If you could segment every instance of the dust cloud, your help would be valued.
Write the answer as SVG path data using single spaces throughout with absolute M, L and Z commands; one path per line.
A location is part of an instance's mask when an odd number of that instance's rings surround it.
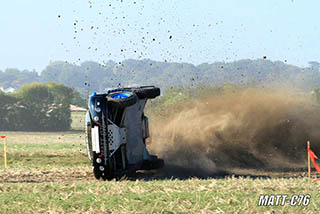
M 171 106 L 167 113 L 161 116 L 151 116 L 150 121 L 152 140 L 149 146 L 151 152 L 164 159 L 167 166 L 177 166 L 185 169 L 188 173 L 197 172 L 201 174 L 213 174 L 221 169 L 240 168 L 267 169 L 275 169 L 303 167 L 306 161 L 306 141 L 310 140 L 313 149 L 320 151 L 320 107 L 313 102 L 309 95 L 290 92 L 282 90 L 245 89 L 234 93 L 215 95 L 207 95 L 200 98 L 190 100 L 175 106 Z

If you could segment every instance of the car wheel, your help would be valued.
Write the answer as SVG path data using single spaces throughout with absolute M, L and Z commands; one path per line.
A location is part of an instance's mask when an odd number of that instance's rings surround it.
M 140 86 L 142 87 L 134 88 L 134 91 L 140 99 L 146 99 L 144 98 L 151 99 L 152 99 L 160 95 L 160 88 L 152 86 Z
M 92 129 L 91 126 L 91 122 L 90 115 L 89 111 L 87 111 L 86 116 L 85 133 L 86 136 L 85 137 L 87 151 L 88 157 L 91 162 L 94 160 L 92 160 L 93 154 L 92 147 L 91 130 Z
M 99 167 L 93 167 L 93 171 L 95 178 L 99 180 L 101 177 L 101 173 L 98 168 Z
M 114 107 L 119 108 L 124 108 L 135 104 L 137 100 L 135 94 L 131 92 L 127 92 L 127 91 L 125 92 L 118 92 L 112 93 L 107 95 L 107 99 L 109 103 L 111 103 Z

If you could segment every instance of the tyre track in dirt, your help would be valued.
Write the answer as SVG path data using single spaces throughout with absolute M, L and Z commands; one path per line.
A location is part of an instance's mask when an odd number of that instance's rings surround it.
M 208 179 L 208 178 L 219 179 L 230 177 L 239 177 L 262 178 L 299 178 L 306 177 L 307 175 L 306 171 L 302 169 L 283 171 L 279 170 L 273 171 L 268 171 L 249 169 L 231 169 L 226 171 L 205 176 L 200 172 L 198 174 L 190 173 L 189 169 L 169 165 L 158 171 L 139 171 L 133 176 L 120 178 L 120 180 L 140 180 L 149 181 L 154 180 L 177 179 L 183 180 L 191 178 Z M 0 184 L 19 183 L 64 183 L 68 182 L 71 183 L 76 182 L 99 181 L 94 178 L 91 167 L 82 167 L 80 168 L 72 168 L 50 169 L 28 169 L 16 168 L 4 170 L 5 169 L 0 170 Z M 312 172 L 312 176 L 317 176 L 316 172 Z
M 0 170 L 0 183 L 32 183 L 55 182 L 66 182 L 85 181 L 94 180 L 92 172 L 91 167 L 82 167 L 77 168 L 73 167 L 74 168 L 64 168 L 56 169 L 58 168 L 48 169 L 26 168 L 20 168 L 4 169 Z

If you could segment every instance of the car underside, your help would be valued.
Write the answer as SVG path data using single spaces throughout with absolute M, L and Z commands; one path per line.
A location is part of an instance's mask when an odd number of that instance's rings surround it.
M 89 109 L 86 114 L 86 141 L 89 160 L 92 162 L 94 176 L 99 179 L 109 180 L 115 178 L 119 178 L 125 175 L 130 175 L 134 173 L 138 170 L 145 170 L 158 169 L 164 166 L 164 161 L 149 153 L 146 147 L 146 140 L 149 136 L 148 118 L 144 114 L 144 109 L 148 99 L 153 99 L 160 95 L 160 89 L 153 86 L 143 86 L 141 87 L 132 87 L 111 89 L 104 93 L 94 93 L 90 96 L 88 104 Z

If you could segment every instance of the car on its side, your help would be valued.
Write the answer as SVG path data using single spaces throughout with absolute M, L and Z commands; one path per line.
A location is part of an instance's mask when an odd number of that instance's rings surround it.
M 133 173 L 137 170 L 145 170 L 158 169 L 164 166 L 164 161 L 156 156 L 150 155 L 146 147 L 146 140 L 149 136 L 149 130 L 148 119 L 144 114 L 144 110 L 147 100 L 157 98 L 160 94 L 160 88 L 152 86 L 143 86 L 139 87 L 131 87 L 110 89 L 105 93 L 98 93 L 94 92 L 89 98 L 88 107 L 89 108 L 86 114 L 86 142 L 89 160 L 92 162 L 94 176 L 98 179 L 110 179 L 122 177 L 123 175 Z

